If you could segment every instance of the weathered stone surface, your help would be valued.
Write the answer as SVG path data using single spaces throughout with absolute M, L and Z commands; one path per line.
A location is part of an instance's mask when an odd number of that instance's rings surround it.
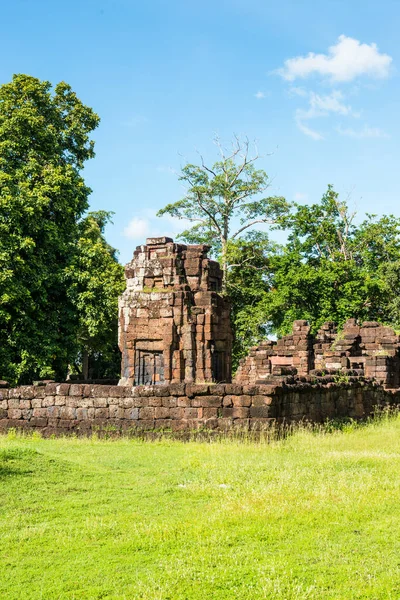
M 108 406 L 89 406 L 101 402 L 106 386 L 96 390 L 92 389 L 92 397 L 62 396 L 47 396 L 45 400 L 25 399 L 23 388 L 16 389 L 7 400 L 1 400 L 0 415 L 0 428 L 4 430 L 10 427 L 25 429 L 39 429 L 46 435 L 57 433 L 78 432 L 82 435 L 105 428 L 117 432 L 132 432 L 144 430 L 166 430 L 177 431 L 200 428 L 225 430 L 230 428 L 263 429 L 275 422 L 299 421 L 304 419 L 317 421 L 344 416 L 360 418 L 370 414 L 375 406 L 396 405 L 400 403 L 400 390 L 386 390 L 381 385 L 352 377 L 350 381 L 324 381 L 330 377 L 325 376 L 320 379 L 288 382 L 282 381 L 274 386 L 262 386 L 257 387 L 258 394 L 196 395 L 191 398 L 186 396 L 134 397 L 106 398 Z M 68 406 L 67 401 L 77 402 L 79 406 Z M 148 406 L 155 399 L 158 406 Z M 29 402 L 34 408 L 26 408 Z M 43 401 L 47 406 L 40 406 Z
M 394 389 L 400 387 L 400 337 L 389 327 L 385 327 L 376 322 L 364 322 L 360 327 L 354 318 L 345 323 L 342 332 L 338 333 L 334 323 L 330 322 L 325 323 L 314 337 L 311 333 L 309 325 L 304 321 L 294 321 L 293 326 L 293 333 L 280 339 L 276 342 L 272 341 L 263 342 L 257 347 L 251 349 L 248 356 L 241 360 L 239 368 L 235 377 L 235 382 L 243 384 L 247 394 L 247 388 L 253 384 L 269 384 L 274 380 L 282 380 L 291 376 L 300 379 L 304 376 L 312 375 L 320 377 L 327 372 L 339 372 L 347 377 L 352 376 L 374 379 L 387 388 Z M 348 370 L 353 371 L 350 376 Z
M 222 273 L 218 264 L 207 257 L 208 246 L 202 245 L 191 245 L 176 244 L 169 238 L 150 238 L 145 245 L 137 247 L 132 260 L 125 268 L 127 287 L 119 301 L 119 343 L 122 354 L 121 385 L 152 385 L 212 381 L 230 381 L 232 337 L 230 322 L 230 302 L 218 293 L 221 289 Z M 165 395 L 186 395 L 181 387 Z M 152 396 L 159 395 L 153 391 Z M 163 395 L 161 388 L 159 394 Z

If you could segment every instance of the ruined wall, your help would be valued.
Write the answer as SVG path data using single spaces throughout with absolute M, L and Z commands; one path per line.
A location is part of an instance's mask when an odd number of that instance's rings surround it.
M 231 362 L 232 336 L 229 317 L 230 309 L 229 301 L 220 295 L 222 273 L 218 263 L 207 258 L 208 246 L 175 244 L 171 238 L 149 238 L 145 245 L 137 247 L 131 262 L 126 265 L 125 272 L 127 287 L 119 301 L 119 343 L 122 354 L 121 385 L 128 385 L 215 381 L 231 381 Z
M 231 378 L 232 340 L 229 299 L 221 295 L 222 273 L 218 263 L 207 258 L 208 246 L 175 244 L 171 238 L 149 238 L 145 245 L 137 247 L 132 260 L 125 269 L 127 287 L 119 301 L 119 343 L 122 354 L 121 385 L 155 385 L 175 383 L 229 382 Z M 276 341 L 266 341 L 251 349 L 249 355 L 241 361 L 235 377 L 235 383 L 247 385 L 267 383 L 294 373 L 299 377 L 322 372 L 337 373 L 373 379 L 387 388 L 395 389 L 400 386 L 400 337 L 389 327 L 385 327 L 376 322 L 366 322 L 359 326 L 354 318 L 345 323 L 343 331 L 338 332 L 333 322 L 326 322 L 314 337 L 311 333 L 311 328 L 305 320 L 294 321 L 292 333 Z
M 292 334 L 281 338 L 277 341 L 264 341 L 257 347 L 251 348 L 248 356 L 240 361 L 239 367 L 235 377 L 235 382 L 243 384 L 267 383 L 274 376 L 281 376 L 293 371 L 300 375 L 307 375 L 313 367 L 313 360 L 312 345 L 313 339 L 310 333 L 311 328 L 306 321 L 302 320 L 294 321 Z
M 174 431 L 199 429 L 226 430 L 231 428 L 258 429 L 268 426 L 271 422 L 296 421 L 303 419 L 323 422 L 326 418 L 343 417 L 359 418 L 371 413 L 373 407 L 400 403 L 400 392 L 388 392 L 378 385 L 354 380 L 344 384 L 333 383 L 332 379 L 326 376 L 317 383 L 310 381 L 281 382 L 277 385 L 245 386 L 234 384 L 197 385 L 191 384 L 176 384 L 161 386 L 141 386 L 137 387 L 70 384 L 49 384 L 40 387 L 26 386 L 10 389 L 0 389 L 0 432 L 10 428 L 37 430 L 46 435 L 76 432 L 84 435 L 99 430 L 122 432 L 149 431 L 166 429 Z
M 249 355 L 241 361 L 234 381 L 243 384 L 267 383 L 275 377 L 281 377 L 291 373 L 299 375 L 318 375 L 319 372 L 334 373 L 368 378 L 377 382 L 387 388 L 394 389 L 400 387 L 400 337 L 389 327 L 383 326 L 377 322 L 368 322 L 358 325 L 355 319 L 350 319 L 345 324 L 342 331 L 338 332 L 334 323 L 330 322 L 325 323 L 315 336 L 311 336 L 309 324 L 305 321 L 295 321 L 293 325 L 293 333 L 276 341 L 266 341 L 251 349 Z

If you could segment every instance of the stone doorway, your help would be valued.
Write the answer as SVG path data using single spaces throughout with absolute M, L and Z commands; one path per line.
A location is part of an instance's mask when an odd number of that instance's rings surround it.
M 136 350 L 135 357 L 135 380 L 134 385 L 156 385 L 164 383 L 164 359 L 162 351 Z
M 214 350 L 212 357 L 212 371 L 213 381 L 218 382 L 225 382 L 225 353 L 222 351 Z

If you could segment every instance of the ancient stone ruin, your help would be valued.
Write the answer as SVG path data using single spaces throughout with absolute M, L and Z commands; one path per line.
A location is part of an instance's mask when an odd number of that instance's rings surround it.
M 125 266 L 127 288 L 119 300 L 119 343 L 122 354 L 121 385 L 154 385 L 184 382 L 226 382 L 231 380 L 231 361 L 232 335 L 230 323 L 230 305 L 228 300 L 220 295 L 222 274 L 219 264 L 207 257 L 208 245 L 186 245 L 174 243 L 171 238 L 148 238 L 146 244 L 136 248 L 132 261 Z
M 263 341 L 242 360 L 232 383 L 231 378 L 232 337 L 229 300 L 220 294 L 222 275 L 219 265 L 207 257 L 208 246 L 175 244 L 170 238 L 154 238 L 136 249 L 132 261 L 126 265 L 127 287 L 119 301 L 119 341 L 122 354 L 122 371 L 120 385 L 95 385 L 91 382 L 71 383 L 51 383 L 7 389 L 6 383 L 0 384 L 0 431 L 14 428 L 39 431 L 46 435 L 74 432 L 81 434 L 111 430 L 115 432 L 203 430 L 264 429 L 272 425 L 304 420 L 319 422 L 331 418 L 364 418 L 378 408 L 400 404 L 400 337 L 390 328 L 375 322 L 365 322 L 361 325 L 351 318 L 339 332 L 333 323 L 325 323 L 314 336 L 307 321 L 294 321 L 292 334 L 275 341 Z
M 377 322 L 365 322 L 360 326 L 355 319 L 350 319 L 345 324 L 342 331 L 338 332 L 337 328 L 333 322 L 326 322 L 314 337 L 306 320 L 294 321 L 292 334 L 275 341 L 264 341 L 257 347 L 252 348 L 248 356 L 241 362 L 234 381 L 243 384 L 268 383 L 271 379 L 290 375 L 322 377 L 326 374 L 367 378 L 375 381 L 387 389 L 397 389 L 400 385 L 400 337 L 392 328 L 383 326 Z
M 222 273 L 218 263 L 207 258 L 208 246 L 175 244 L 171 238 L 149 238 L 145 245 L 137 247 L 132 260 L 125 268 L 127 287 L 119 301 L 119 343 L 122 354 L 121 385 L 156 385 L 174 383 L 231 382 L 231 364 L 232 338 L 229 300 L 221 295 Z M 387 388 L 394 389 L 400 387 L 400 338 L 392 329 L 375 322 L 366 322 L 360 325 L 353 319 L 349 319 L 339 333 L 334 323 L 327 321 L 314 336 L 307 321 L 294 321 L 292 334 L 275 341 L 264 341 L 257 347 L 252 348 L 248 356 L 242 360 L 234 379 L 235 383 L 247 385 L 269 383 L 291 376 L 301 377 L 308 376 L 319 377 L 328 374 L 367 378 L 375 381 Z

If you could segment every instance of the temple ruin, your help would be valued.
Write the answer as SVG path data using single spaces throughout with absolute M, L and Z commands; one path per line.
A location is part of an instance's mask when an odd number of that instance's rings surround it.
M 8 389 L 6 382 L 0 382 L 0 432 L 12 428 L 42 432 L 45 436 L 71 433 L 83 434 L 111 430 L 120 434 L 146 431 L 243 430 L 257 431 L 270 428 L 271 424 L 301 421 L 323 422 L 327 419 L 364 418 L 378 409 L 400 405 L 400 338 L 393 329 L 374 322 L 357 323 L 355 319 L 348 320 L 340 331 L 332 322 L 326 322 L 315 335 L 305 320 L 294 321 L 292 333 L 276 341 L 265 340 L 251 350 L 241 362 L 232 383 L 231 378 L 232 337 L 229 300 L 221 294 L 222 273 L 218 264 L 207 257 L 208 246 L 175 244 L 171 238 L 149 238 L 146 244 L 138 247 L 125 269 L 127 286 L 119 301 L 119 342 L 122 355 L 122 370 L 120 384 L 84 382 L 45 383 Z
M 174 243 L 169 237 L 147 239 L 146 244 L 136 247 L 132 261 L 125 266 L 126 288 L 119 301 L 119 343 L 122 354 L 121 385 L 137 386 L 182 383 L 222 383 L 231 381 L 232 336 L 229 299 L 221 295 L 222 273 L 219 264 L 207 257 L 209 247 L 205 245 L 186 245 Z M 339 374 L 370 379 L 389 389 L 400 388 L 400 338 L 392 328 L 383 326 L 377 322 L 365 322 L 361 325 L 351 318 L 339 333 L 334 323 L 327 321 L 314 336 L 306 320 L 294 321 L 292 334 L 275 341 L 266 340 L 252 349 L 247 357 L 241 360 L 233 382 L 244 385 L 258 385 L 291 376 L 301 377 Z
M 126 289 L 119 301 L 119 344 L 122 354 L 121 385 L 153 385 L 184 382 L 229 382 L 231 378 L 232 335 L 230 321 L 230 305 L 228 299 L 221 296 L 222 273 L 219 264 L 206 257 L 209 247 L 205 245 L 186 245 L 174 243 L 169 237 L 147 239 L 146 244 L 136 248 L 132 261 L 125 266 Z

